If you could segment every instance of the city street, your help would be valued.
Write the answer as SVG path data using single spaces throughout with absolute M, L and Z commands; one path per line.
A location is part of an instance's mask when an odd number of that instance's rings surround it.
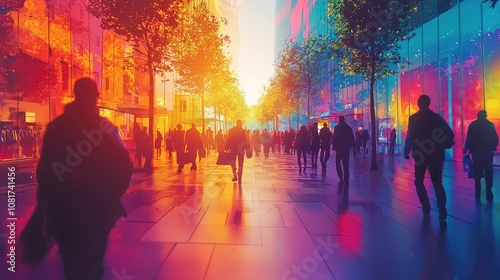
M 296 155 L 271 154 L 269 159 L 258 157 L 246 159 L 242 184 L 232 183 L 231 167 L 215 165 L 217 153 L 212 151 L 210 156 L 201 160 L 196 171 L 189 171 L 189 163 L 179 175 L 176 171 L 175 160 L 166 158 L 166 154 L 154 160 L 155 168 L 152 176 L 134 172 L 130 186 L 122 200 L 129 216 L 119 221 L 111 233 L 105 263 L 105 280 L 196 279 L 217 280 L 336 279 L 341 280 L 364 279 L 500 279 L 500 170 L 495 166 L 494 191 L 496 202 L 487 205 L 483 190 L 481 203 L 475 203 L 473 181 L 467 178 L 460 163 L 446 161 L 443 180 L 447 193 L 448 220 L 444 223 L 439 222 L 434 191 L 428 177 L 426 184 L 432 207 L 430 219 L 424 219 L 413 182 L 413 161 L 404 160 L 401 155 L 391 158 L 380 156 L 379 171 L 370 171 L 370 157 L 351 157 L 351 179 L 348 191 L 339 186 L 332 155 L 326 173 L 321 174 L 321 168 L 300 173 L 296 161 Z M 6 261 L 2 262 L 0 279 L 63 280 L 62 266 L 55 245 L 48 256 L 34 269 L 17 264 L 15 273 L 7 271 Z M 16 204 L 17 236 L 35 206 L 36 184 L 17 185 Z M 5 225 L 7 203 L 6 186 L 0 188 L 0 217 Z M 5 260 L 7 228 L 2 227 L 1 252 Z

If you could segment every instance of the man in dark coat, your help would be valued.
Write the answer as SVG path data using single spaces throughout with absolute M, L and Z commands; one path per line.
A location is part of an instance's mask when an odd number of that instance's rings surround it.
M 182 130 L 182 126 L 183 125 L 179 124 L 177 126 L 177 130 L 173 131 L 173 135 L 172 139 L 174 148 L 176 152 L 176 154 L 178 166 L 177 172 L 181 174 L 184 165 L 185 159 L 184 160 L 185 154 L 184 152 L 185 148 L 185 132 L 186 131 Z
M 328 123 L 324 123 L 319 133 L 320 143 L 320 161 L 322 164 L 322 170 L 326 170 L 326 164 L 330 157 L 330 148 L 332 140 L 332 133 L 328 127 Z
M 319 123 L 315 122 L 310 130 L 311 146 L 311 164 L 312 168 L 317 168 L 318 154 L 319 154 L 320 146 L 320 141 L 318 129 L 318 124 Z
M 200 132 L 196 129 L 196 124 L 192 123 L 191 128 L 186 131 L 186 137 L 185 137 L 187 153 L 189 160 L 192 163 L 191 168 L 192 171 L 197 169 L 196 160 L 197 153 L 203 146 L 202 140 Z
M 225 149 L 229 151 L 233 156 L 235 161 L 237 157 L 238 167 L 238 171 L 236 174 L 236 162 L 231 165 L 233 174 L 233 177 L 232 181 L 238 181 L 240 184 L 242 180 L 243 165 L 246 149 L 250 143 L 247 143 L 246 131 L 242 128 L 242 120 L 237 120 L 235 127 L 231 128 L 228 132 L 228 134 Z
M 307 159 L 307 155 L 306 154 L 310 147 L 310 143 L 309 134 L 305 126 L 303 124 L 298 132 L 297 132 L 294 143 L 295 143 L 295 148 L 297 152 L 297 157 L 299 168 L 299 172 L 306 172 Z M 301 155 L 302 155 L 304 163 L 304 167 L 302 171 L 301 159 Z
M 487 115 L 486 110 L 482 110 L 477 113 L 478 119 L 471 123 L 468 128 L 464 149 L 464 153 L 470 152 L 472 154 L 473 166 L 473 171 L 475 182 L 475 196 L 477 200 L 479 200 L 481 191 L 481 179 L 484 173 L 486 188 L 486 197 L 488 202 L 493 202 L 493 196 L 492 190 L 493 182 L 493 153 L 498 145 L 499 139 L 495 129 L 494 124 L 486 119 Z
M 46 213 L 48 234 L 54 236 L 58 243 L 66 279 L 78 280 L 82 279 L 101 279 L 104 273 L 103 264 L 109 233 L 118 218 L 127 215 L 119 199 L 127 189 L 132 173 L 133 165 L 118 133 L 118 129 L 108 120 L 99 116 L 96 104 L 99 94 L 95 82 L 89 78 L 81 78 L 76 81 L 74 87 L 75 102 L 66 105 L 64 113 L 49 123 L 43 141 L 43 148 L 37 170 L 38 191 L 37 196 L 38 204 Z
M 345 117 L 340 115 L 339 120 L 339 124 L 336 125 L 334 129 L 332 150 L 334 150 L 336 154 L 336 168 L 337 172 L 340 182 L 344 182 L 347 187 L 349 184 L 349 161 L 350 151 L 351 147 L 354 147 L 354 136 L 351 128 L 345 121 Z
M 418 100 L 419 111 L 410 116 L 408 130 L 404 150 L 404 155 L 405 159 L 410 159 L 410 150 L 415 161 L 415 181 L 414 181 L 419 199 L 423 207 L 422 210 L 425 215 L 429 215 L 431 210 L 427 193 L 424 184 L 425 173 L 428 167 L 430 175 L 436 194 L 440 220 L 443 221 L 447 218 L 446 201 L 446 196 L 442 181 L 442 173 L 445 156 L 444 150 L 452 147 L 454 143 L 454 135 L 450 127 L 442 117 L 438 114 L 429 109 L 431 100 L 429 96 L 425 95 L 421 95 Z

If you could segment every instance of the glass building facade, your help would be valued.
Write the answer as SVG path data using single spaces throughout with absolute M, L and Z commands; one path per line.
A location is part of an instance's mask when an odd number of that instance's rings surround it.
M 101 28 L 99 19 L 87 12 L 88 0 L 0 0 L 0 160 L 35 157 L 39 155 L 42 137 L 47 124 L 63 112 L 66 104 L 73 101 L 72 84 L 80 77 L 90 77 L 95 80 L 101 93 L 98 103 L 101 115 L 107 117 L 119 127 L 121 135 L 127 146 L 133 150 L 132 137 L 135 122 L 142 126 L 148 126 L 148 115 L 149 75 L 127 66 L 127 61 L 134 59 L 133 50 L 123 37 Z M 167 73 L 166 77 L 156 76 L 155 81 L 155 128 L 163 132 L 179 123 L 186 126 L 193 122 L 201 123 L 201 106 L 197 96 L 177 92 L 175 87 L 176 73 Z M 237 64 L 237 47 L 239 43 L 239 35 L 236 2 L 231 0 L 206 0 L 209 9 L 218 17 L 225 17 L 228 22 L 222 31 L 232 37 L 233 45 L 228 52 Z M 216 122 L 213 115 L 211 122 Z
M 462 150 L 468 126 L 476 117 L 478 111 L 484 109 L 488 112 L 488 117 L 494 124 L 500 135 L 500 6 L 492 9 L 489 3 L 473 0 L 450 0 L 438 1 L 424 0 L 421 5 L 418 14 L 412 19 L 418 27 L 413 31 L 415 35 L 409 40 L 399 43 L 400 53 L 411 63 L 403 65 L 394 65 L 398 73 L 386 79 L 377 81 L 375 90 L 379 145 L 383 146 L 387 142 L 389 131 L 395 127 L 398 132 L 398 145 L 405 140 L 409 116 L 418 110 L 416 102 L 419 95 L 426 94 L 432 98 L 431 109 L 440 114 L 450 125 L 455 132 L 456 144 L 451 150 L 447 150 L 447 157 L 456 160 L 462 160 Z M 276 29 L 276 44 L 277 48 L 285 40 L 298 35 L 313 36 L 325 29 L 327 1 L 277 0 Z M 341 74 L 334 74 L 331 83 L 328 101 L 332 103 L 328 107 L 334 111 L 322 114 L 328 117 L 337 114 L 354 115 L 350 123 L 356 126 L 369 128 L 369 83 L 358 77 L 347 77 Z M 301 31 L 295 32 L 289 28 L 279 29 L 284 25 L 280 19 L 279 11 L 289 6 L 291 10 L 300 9 L 305 13 L 303 2 L 311 2 L 313 6 L 307 8 L 310 12 L 308 17 L 301 16 Z M 298 18 L 289 17 L 290 25 Z M 314 29 L 315 24 L 322 26 Z M 309 23 L 302 22 L 307 18 Z M 318 5 L 322 8 L 313 8 Z

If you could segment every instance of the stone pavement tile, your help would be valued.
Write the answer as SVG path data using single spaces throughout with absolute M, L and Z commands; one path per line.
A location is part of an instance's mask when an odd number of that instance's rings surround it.
M 170 280 L 186 280 L 203 279 L 207 270 L 214 249 L 214 245 L 210 244 L 193 244 L 177 243 L 175 247 L 164 263 L 161 266 L 154 279 L 161 280 L 169 279 Z
M 223 244 L 257 245 L 262 245 L 261 232 L 261 228 L 258 226 L 248 226 L 239 224 L 229 224 L 224 226 L 220 225 L 209 225 L 201 224 L 197 227 L 189 241 L 191 243 L 200 243 Z
M 208 206 L 209 211 L 222 212 L 230 212 L 233 207 L 237 206 L 241 213 L 242 212 L 253 212 L 254 210 L 253 204 L 252 201 L 240 200 L 239 200 L 241 203 L 234 204 L 233 200 L 227 199 L 223 199 L 225 200 L 215 200 L 211 203 L 209 207 Z
M 200 222 L 200 225 L 225 225 L 227 221 L 228 216 L 228 212 L 219 212 L 213 211 L 209 210 L 208 209 Z
M 133 222 L 125 221 L 123 217 L 122 219 L 117 222 L 114 229 L 110 232 L 109 239 L 126 242 L 139 241 L 142 235 L 154 225 L 154 223 L 146 222 Z
M 260 279 L 265 280 L 288 279 L 295 279 L 291 269 L 296 266 L 301 266 L 301 262 L 308 257 L 306 252 L 302 255 L 294 255 L 294 259 L 289 258 L 289 249 L 293 252 L 300 252 L 292 249 L 292 247 L 284 248 L 281 250 L 269 252 L 262 246 L 228 245 L 216 245 L 208 271 L 205 280 L 233 279 L 244 280 L 251 280 Z M 329 280 L 333 279 L 323 262 L 317 262 L 305 263 L 313 268 L 310 273 L 307 273 L 308 279 Z
M 169 205 L 165 206 L 151 205 L 143 205 L 145 206 L 140 206 L 127 213 L 126 221 L 147 222 L 156 222 L 163 216 L 173 208 L 174 206 Z
M 260 193 L 259 192 L 258 197 L 260 201 L 280 201 L 284 202 L 288 201 L 292 201 L 292 199 L 288 193 L 274 193 L 269 192 L 265 193 Z
M 331 209 L 323 203 L 306 203 L 302 202 L 300 203 L 295 203 L 294 207 L 303 224 L 304 224 L 307 230 L 311 234 L 333 234 L 337 235 L 342 234 L 341 228 L 330 218 L 328 212 L 331 212 Z
M 286 227 L 303 227 L 305 226 L 295 209 L 293 204 L 289 202 L 286 202 L 277 204 L 279 210 L 284 223 Z
M 105 262 L 106 266 L 106 271 L 103 279 L 140 279 L 149 280 L 153 278 L 160 267 L 174 247 L 175 243 L 145 242 L 115 242 L 114 240 L 110 240 L 107 250 Z

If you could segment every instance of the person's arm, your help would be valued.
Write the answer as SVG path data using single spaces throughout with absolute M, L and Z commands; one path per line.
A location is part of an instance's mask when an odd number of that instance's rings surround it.
M 412 126 L 412 119 L 410 116 L 409 121 L 408 128 L 406 138 L 404 149 L 404 157 L 405 159 L 409 159 L 410 157 L 409 155 L 413 145 L 414 139 L 411 128 Z
M 494 124 L 492 124 L 492 134 L 493 140 L 492 138 L 493 148 L 494 148 L 493 151 L 496 151 L 497 150 L 496 146 L 497 147 L 499 143 L 499 138 L 495 128 Z

